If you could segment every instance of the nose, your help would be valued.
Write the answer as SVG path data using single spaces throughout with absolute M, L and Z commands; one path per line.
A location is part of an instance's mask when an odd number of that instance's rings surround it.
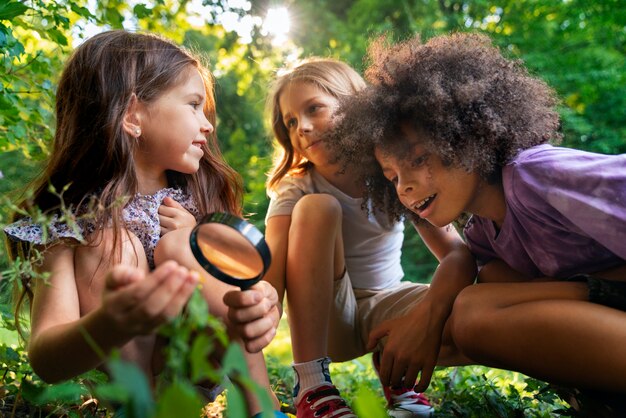
M 408 194 L 412 192 L 413 190 L 413 186 L 411 182 L 409 182 L 402 178 L 402 177 L 398 176 L 396 188 L 397 194 L 400 196 Z
M 299 122 L 298 125 L 298 134 L 303 135 L 312 131 L 312 124 L 308 117 L 302 117 Z
M 203 120 L 200 127 L 201 131 L 204 135 L 209 135 L 214 132 L 214 127 L 206 117 L 207 116 L 203 116 Z

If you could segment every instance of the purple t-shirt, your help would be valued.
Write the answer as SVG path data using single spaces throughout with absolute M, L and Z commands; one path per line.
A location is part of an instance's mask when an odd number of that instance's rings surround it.
M 474 215 L 463 230 L 469 246 L 480 266 L 495 258 L 501 259 L 514 269 L 531 277 L 546 277 L 564 278 L 577 273 L 593 273 L 626 263 L 626 155 L 604 155 L 546 145 L 539 145 L 523 151 L 511 162 L 503 168 L 502 179 L 507 210 L 503 224 L 498 233 L 493 221 Z

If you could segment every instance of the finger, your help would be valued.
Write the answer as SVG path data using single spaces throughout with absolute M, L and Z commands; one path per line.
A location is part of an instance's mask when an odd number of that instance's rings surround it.
M 165 227 L 171 229 L 175 228 L 176 224 L 175 218 L 166 216 L 160 214 L 158 215 L 160 227 Z
M 176 229 L 175 221 L 171 218 L 163 217 L 159 214 L 160 231 L 160 235 L 162 236 L 171 231 Z
M 138 281 L 142 279 L 144 275 L 143 271 L 135 267 L 126 265 L 116 265 L 110 270 L 105 279 L 105 287 L 110 290 L 116 289 Z
M 244 308 L 256 305 L 263 299 L 263 295 L 259 291 L 255 289 L 250 289 L 245 291 L 237 290 L 229 291 L 224 294 L 223 300 L 225 304 L 230 308 Z
M 251 288 L 258 290 L 262 293 L 264 297 L 269 299 L 273 304 L 278 304 L 278 294 L 275 288 L 269 283 L 265 281 L 260 281 Z
M 178 263 L 170 260 L 160 265 L 153 271 L 146 275 L 145 279 L 130 286 L 128 290 L 133 299 L 135 304 L 139 305 L 151 295 L 161 284 L 165 280 L 178 268 Z
M 425 392 L 428 387 L 432 378 L 434 371 L 434 364 L 430 365 L 424 366 L 421 372 L 420 378 L 414 390 L 417 392 Z
M 165 197 L 162 202 L 163 205 L 174 208 L 184 209 L 184 207 L 178 202 L 174 199 L 170 197 Z
M 238 334 L 245 340 L 253 340 L 261 337 L 272 330 L 276 328 L 274 322 L 271 318 L 267 317 L 262 317 L 252 321 L 238 325 L 236 327 Z
M 182 310 L 188 301 L 197 286 L 199 278 L 199 274 L 195 272 L 191 272 L 187 277 L 185 282 L 164 309 L 163 313 L 166 318 L 172 318 L 178 315 Z
M 408 363 L 405 361 L 400 359 L 396 356 L 393 361 L 393 365 L 390 376 L 390 386 L 395 387 L 402 387 L 405 374 L 406 374 L 407 366 Z
M 418 374 L 419 374 L 420 370 L 420 366 L 416 363 L 417 364 L 412 364 L 407 368 L 403 384 L 406 388 L 411 389 L 413 388 L 416 382 Z
M 166 315 L 168 306 L 185 284 L 188 273 L 187 269 L 181 267 L 177 267 L 162 281 L 159 284 L 150 295 L 146 298 L 137 307 L 134 314 L 138 321 L 155 326 L 164 322 L 169 319 Z
M 380 368 L 379 375 L 381 382 L 383 386 L 390 386 L 390 377 L 393 365 L 393 356 L 389 355 L 385 349 L 381 354 L 380 359 Z
M 259 352 L 269 345 L 275 336 L 276 334 L 276 328 L 273 328 L 263 335 L 259 337 L 245 342 L 244 346 L 248 352 L 253 353 Z
M 376 327 L 370 332 L 368 340 L 367 347 L 368 351 L 373 351 L 377 346 L 380 339 L 387 336 L 389 331 L 386 322 L 383 322 Z
M 271 304 L 268 299 L 264 298 L 257 304 L 248 307 L 234 308 L 229 308 L 228 313 L 228 319 L 233 323 L 247 323 L 268 316 L 275 305 Z
M 160 205 L 158 209 L 158 214 L 161 216 L 172 217 L 172 218 L 176 216 L 181 211 L 177 208 L 169 207 L 164 205 Z

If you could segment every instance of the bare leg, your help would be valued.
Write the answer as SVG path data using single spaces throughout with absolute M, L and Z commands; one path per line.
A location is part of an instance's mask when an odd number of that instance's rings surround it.
M 230 331 L 227 316 L 227 308 L 223 301 L 223 297 L 226 292 L 234 289 L 235 287 L 225 284 L 211 276 L 198 264 L 193 256 L 189 244 L 190 227 L 169 232 L 163 236 L 155 249 L 155 261 L 157 265 L 167 260 L 174 260 L 184 266 L 201 274 L 204 279 L 201 291 L 209 306 L 210 313 L 222 319 Z M 262 351 L 258 353 L 248 353 L 241 344 L 248 368 L 252 378 L 255 382 L 265 388 L 273 401 L 275 409 L 279 409 L 279 402 L 271 388 Z M 261 411 L 261 407 L 256 397 L 251 393 L 247 393 L 246 396 L 251 416 Z M 230 335 L 231 339 L 238 342 L 238 336 Z
M 613 309 L 587 302 L 587 290 L 585 284 L 566 282 L 487 283 L 474 285 L 463 290 L 457 298 L 449 321 L 453 340 L 464 355 L 476 362 L 499 368 L 515 370 L 541 379 L 582 388 L 626 392 L 626 347 L 626 313 Z
M 330 195 L 316 194 L 305 196 L 299 201 L 293 211 L 289 233 L 289 242 L 287 258 L 287 299 L 289 306 L 289 318 L 294 362 L 301 363 L 317 359 L 327 356 L 328 328 L 333 297 L 333 279 L 339 279 L 345 268 L 341 224 L 342 210 L 336 199 Z

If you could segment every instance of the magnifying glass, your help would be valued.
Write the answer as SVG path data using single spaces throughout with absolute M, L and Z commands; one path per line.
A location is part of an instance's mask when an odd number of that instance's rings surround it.
M 270 266 L 271 258 L 270 252 L 263 235 L 254 225 L 232 214 L 216 212 L 208 215 L 201 220 L 193 229 L 190 236 L 190 245 L 195 258 L 198 262 L 209 274 L 225 283 L 240 287 L 244 291 L 259 281 L 264 275 Z

